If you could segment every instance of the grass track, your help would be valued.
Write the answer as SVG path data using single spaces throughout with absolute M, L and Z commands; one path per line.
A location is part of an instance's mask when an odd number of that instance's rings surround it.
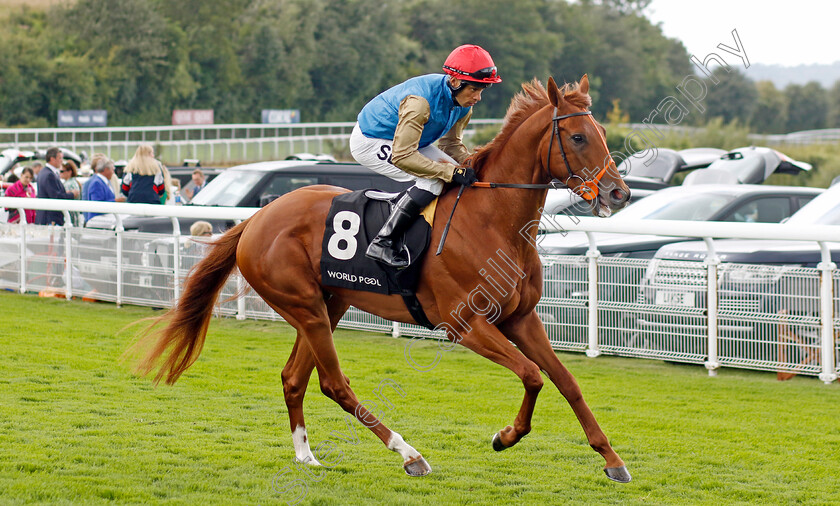
M 214 320 L 203 356 L 174 387 L 152 388 L 148 381 L 135 378 L 115 362 L 131 337 L 116 332 L 128 323 L 157 313 L 150 309 L 63 301 L 0 293 L 0 471 L 0 503 L 55 503 L 280 504 L 304 493 L 303 504 L 418 504 L 705 503 L 828 504 L 840 501 L 840 384 L 826 386 L 808 377 L 779 384 L 772 374 L 724 369 L 712 380 L 703 368 L 610 357 L 591 359 L 579 354 L 561 354 L 561 359 L 576 376 L 599 421 L 635 478 L 628 486 L 612 483 L 602 475 L 603 460 L 589 448 L 570 409 L 550 384 L 543 389 L 534 418 L 534 431 L 516 447 L 498 454 L 490 449 L 490 435 L 513 420 L 522 397 L 521 384 L 511 373 L 461 348 L 445 353 L 436 369 L 422 374 L 407 366 L 403 354 L 406 340 L 342 330 L 334 337 L 345 371 L 360 399 L 376 400 L 373 391 L 386 377 L 399 383 L 406 396 L 388 395 L 394 405 L 383 420 L 425 455 L 435 471 L 426 478 L 409 478 L 402 472 L 399 456 L 386 450 L 372 434 L 356 422 L 357 444 L 341 441 L 335 434 L 348 432 L 343 412 L 319 392 L 314 375 L 306 405 L 309 435 L 313 443 L 333 439 L 336 450 L 329 459 L 337 464 L 310 476 L 295 466 L 279 376 L 295 333 L 282 323 Z M 431 362 L 436 344 L 425 341 L 414 346 L 414 360 Z

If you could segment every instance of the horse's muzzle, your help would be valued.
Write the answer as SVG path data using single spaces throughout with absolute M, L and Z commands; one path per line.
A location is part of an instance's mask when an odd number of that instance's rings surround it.
M 630 198 L 630 189 L 624 190 L 620 188 L 615 188 L 609 191 L 607 197 L 611 208 L 622 207 Z

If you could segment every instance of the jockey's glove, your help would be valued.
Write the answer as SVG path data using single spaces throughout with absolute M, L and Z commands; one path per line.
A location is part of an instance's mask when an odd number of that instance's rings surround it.
M 457 167 L 453 173 L 452 182 L 461 185 L 467 186 L 471 186 L 477 179 L 475 172 L 472 168 L 468 167 Z

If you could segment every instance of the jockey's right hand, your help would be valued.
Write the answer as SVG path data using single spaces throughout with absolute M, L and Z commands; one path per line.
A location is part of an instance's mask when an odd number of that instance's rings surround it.
M 475 172 L 472 168 L 468 167 L 457 167 L 453 173 L 452 182 L 464 186 L 471 186 L 477 179 Z

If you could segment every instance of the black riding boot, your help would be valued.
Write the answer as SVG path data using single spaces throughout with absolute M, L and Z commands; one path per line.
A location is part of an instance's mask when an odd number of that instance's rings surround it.
M 403 251 L 400 243 L 403 234 L 422 210 L 424 206 L 412 199 L 408 191 L 400 199 L 376 237 L 366 250 L 366 257 L 370 258 L 395 268 L 403 268 L 407 266 L 409 260 Z

